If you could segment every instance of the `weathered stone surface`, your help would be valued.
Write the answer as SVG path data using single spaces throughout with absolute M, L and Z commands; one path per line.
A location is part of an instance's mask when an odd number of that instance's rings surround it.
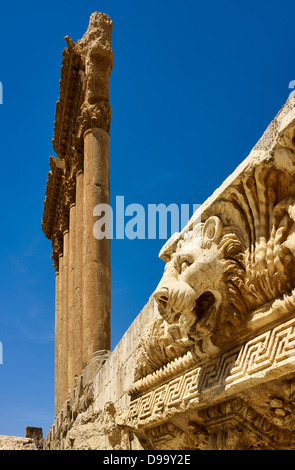
M 43 432 L 42 428 L 36 427 L 26 427 L 25 430 L 25 436 L 26 438 L 30 438 L 39 440 L 43 438 Z
M 0 450 L 33 450 L 39 450 L 35 440 L 31 438 L 27 438 L 10 436 L 0 436 Z

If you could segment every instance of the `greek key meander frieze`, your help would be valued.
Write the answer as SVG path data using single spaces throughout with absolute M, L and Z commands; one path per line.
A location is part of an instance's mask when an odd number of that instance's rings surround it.
M 246 389 L 248 380 L 252 387 L 255 379 L 257 383 L 264 382 L 274 369 L 277 376 L 295 371 L 295 317 L 287 322 L 263 333 L 250 340 L 243 345 L 232 350 L 215 359 L 190 369 L 163 384 L 156 386 L 156 377 L 161 380 L 163 376 L 161 371 L 153 375 L 151 382 L 154 388 L 146 392 L 145 388 L 148 383 L 147 377 L 135 383 L 131 391 L 141 393 L 139 397 L 131 401 L 129 412 L 129 419 L 143 421 L 149 418 L 157 420 L 162 412 L 170 409 L 184 411 L 189 402 L 201 396 L 212 393 L 216 389 L 229 393 L 235 391 L 242 382 Z M 198 407 L 196 399 L 193 403 Z M 181 363 L 185 363 L 184 358 Z

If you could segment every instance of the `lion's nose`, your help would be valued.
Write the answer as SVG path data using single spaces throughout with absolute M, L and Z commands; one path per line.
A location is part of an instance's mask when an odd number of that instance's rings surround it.
M 160 308 L 165 309 L 169 298 L 169 293 L 168 288 L 164 287 L 159 288 L 154 294 L 154 297 Z

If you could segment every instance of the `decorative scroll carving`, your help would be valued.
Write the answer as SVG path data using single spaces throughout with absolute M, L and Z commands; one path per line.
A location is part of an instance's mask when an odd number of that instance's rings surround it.
M 172 418 L 162 424 L 153 427 L 142 428 L 141 433 L 152 443 L 152 447 L 158 450 L 180 449 L 185 450 L 191 449 L 208 450 L 259 450 L 292 449 L 295 445 L 295 440 L 293 431 L 287 428 L 278 426 L 262 413 L 258 411 L 240 396 L 232 398 L 202 409 L 198 413 L 197 421 L 190 421 L 183 419 L 176 425 Z
M 183 339 L 178 325 L 170 325 L 162 319 L 158 318 L 143 331 L 138 348 L 137 367 L 134 374 L 135 381 L 150 374 L 156 370 L 163 370 L 163 366 L 169 364 L 173 369 L 174 359 L 183 357 L 190 350 L 190 343 Z
M 289 430 L 280 428 L 275 425 L 267 418 L 256 410 L 240 397 L 235 398 L 202 410 L 200 414 L 204 426 L 210 434 L 208 445 L 208 450 L 264 450 L 293 448 L 295 444 L 295 440 L 293 434 Z
M 195 423 L 191 423 L 185 431 L 178 426 L 171 422 L 168 422 L 147 430 L 145 434 L 152 444 L 153 448 L 157 450 L 173 450 L 181 448 L 183 450 L 193 450 L 205 448 L 204 443 L 208 443 L 208 434 L 205 429 Z

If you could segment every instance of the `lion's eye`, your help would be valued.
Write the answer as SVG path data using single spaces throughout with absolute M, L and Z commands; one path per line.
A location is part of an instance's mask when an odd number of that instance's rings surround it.
M 187 260 L 182 260 L 180 263 L 180 269 L 181 273 L 188 267 L 192 264 Z

